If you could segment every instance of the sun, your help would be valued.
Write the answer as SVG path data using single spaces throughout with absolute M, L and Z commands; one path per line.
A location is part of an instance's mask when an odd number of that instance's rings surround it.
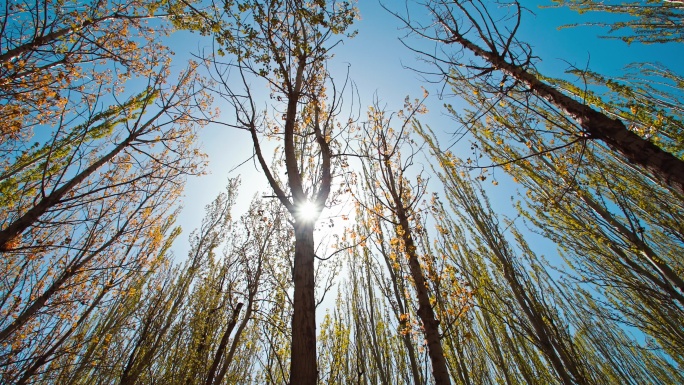
M 311 201 L 307 200 L 298 206 L 297 211 L 297 215 L 298 219 L 308 222 L 313 222 L 319 217 L 320 211 L 317 205 Z

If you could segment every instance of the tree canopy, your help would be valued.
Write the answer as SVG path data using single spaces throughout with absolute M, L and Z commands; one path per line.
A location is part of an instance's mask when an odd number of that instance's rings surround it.
M 401 95 L 403 106 L 385 102 L 383 88 L 371 94 L 349 74 L 358 56 L 335 57 L 354 37 L 363 6 L 340 0 L 102 0 L 9 1 L 0 11 L 0 273 L 0 382 L 10 384 L 462 384 L 684 384 L 684 139 L 682 73 L 655 61 L 629 64 L 620 75 L 589 67 L 544 73 L 534 39 L 520 31 L 534 16 L 517 1 L 496 2 L 432 0 L 385 6 L 386 15 L 401 24 L 406 76 L 421 76 L 420 97 Z M 561 20 L 556 27 L 595 28 L 627 52 L 640 42 L 678 48 L 682 5 L 677 1 L 632 3 L 557 1 L 550 9 L 606 15 L 605 22 L 588 24 L 578 19 Z M 220 147 L 229 154 L 248 147 L 252 157 L 209 167 L 227 183 L 206 206 L 200 223 L 184 219 L 183 188 L 188 180 L 204 189 L 207 144 L 199 141 L 214 129 L 231 135 Z M 183 39 L 201 48 L 191 52 Z M 205 199 L 188 195 L 186 204 Z

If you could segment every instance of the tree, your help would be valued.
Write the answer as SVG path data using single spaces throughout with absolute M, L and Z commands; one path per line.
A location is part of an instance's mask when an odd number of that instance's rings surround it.
M 192 318 L 196 314 L 201 321 L 206 321 L 200 314 L 209 304 L 192 304 L 204 306 L 195 313 L 191 307 L 192 291 L 206 289 L 201 283 L 206 276 L 212 273 L 209 269 L 213 262 L 215 250 L 228 234 L 238 181 L 230 179 L 225 193 L 219 195 L 206 209 L 206 215 L 200 228 L 190 235 L 191 250 L 188 259 L 183 267 L 177 267 L 164 277 L 165 284 L 160 287 L 149 286 L 137 304 L 130 305 L 139 315 L 140 321 L 133 329 L 133 333 L 120 335 L 122 345 L 126 347 L 122 352 L 120 370 L 117 374 L 119 384 L 133 384 L 153 381 L 148 376 L 163 378 L 173 378 L 165 372 L 185 369 L 180 373 L 175 373 L 177 381 L 181 382 L 193 374 L 198 375 L 200 358 L 197 354 L 203 355 L 206 363 L 206 352 L 194 345 L 197 341 L 196 332 L 202 333 L 204 323 Z M 161 365 L 165 356 L 176 352 L 176 356 L 183 351 L 183 362 Z M 224 304 L 218 310 L 231 306 L 233 311 L 239 313 L 234 304 Z M 192 327 L 183 327 L 182 322 L 194 322 Z M 174 341 L 180 341 L 181 346 L 175 346 Z M 158 366 L 155 371 L 151 371 L 154 366 Z M 223 319 L 221 314 L 215 318 Z M 206 281 L 214 283 L 210 278 Z
M 39 148 L 18 154 L 15 163 L 7 167 L 1 178 L 6 193 L 4 223 L 0 235 L 0 252 L 29 247 L 22 238 L 40 219 L 42 228 L 50 227 L 50 220 L 46 216 L 58 216 L 62 211 L 61 206 L 67 206 L 69 210 L 77 210 L 80 201 L 90 202 L 100 193 L 108 197 L 107 185 L 87 183 L 90 179 L 105 175 L 104 170 L 116 164 L 120 177 L 107 176 L 117 188 L 154 175 L 154 167 L 168 167 L 176 175 L 195 173 L 196 167 L 193 157 L 199 153 L 191 149 L 195 121 L 190 115 L 197 97 L 203 97 L 192 90 L 193 70 L 181 75 L 177 85 L 167 92 L 161 88 L 165 78 L 163 70 L 150 78 L 147 89 L 123 103 L 98 113 L 96 104 L 87 107 L 82 113 L 87 117 L 85 122 L 74 127 L 60 126 L 51 139 Z M 145 162 L 146 157 L 151 164 L 140 176 L 132 172 L 133 166 Z M 63 111 L 62 119 L 69 119 L 72 112 Z M 96 159 L 84 165 L 82 161 L 88 156 Z M 153 148 L 157 144 L 167 148 L 158 152 Z M 42 244 L 48 243 L 49 239 L 37 239 Z M 114 145 L 110 148 L 105 146 L 110 143 Z
M 6 2 L 0 13 L 0 118 L 5 122 L 0 132 L 0 143 L 10 140 L 24 140 L 30 137 L 32 128 L 57 123 L 64 108 L 68 109 L 93 101 L 100 95 L 108 93 L 108 88 L 121 86 L 127 79 L 136 76 L 148 76 L 151 69 L 166 62 L 168 57 L 168 50 L 160 44 L 158 37 L 168 32 L 167 24 L 149 22 L 154 19 L 158 5 L 151 1 L 121 0 L 94 3 L 80 0 L 67 3 L 55 0 L 25 1 Z
M 350 257 L 350 282 L 355 290 L 346 296 L 356 299 L 353 304 L 356 332 L 371 336 L 371 345 L 365 349 L 371 351 L 374 365 L 367 364 L 369 368 L 375 367 L 377 371 L 368 373 L 363 377 L 372 378 L 378 375 L 383 385 L 394 381 L 421 384 L 426 383 L 425 364 L 419 353 L 419 347 L 414 300 L 406 266 L 397 255 L 401 255 L 402 251 L 394 236 L 395 232 L 392 223 L 384 220 L 376 212 L 376 193 L 366 190 L 377 187 L 364 182 L 357 198 L 356 220 L 359 224 L 358 229 L 352 231 L 350 235 L 352 242 L 357 242 L 359 247 L 352 248 Z M 357 266 L 363 266 L 364 276 L 356 277 Z M 362 349 L 368 341 L 357 343 L 357 349 Z M 392 343 L 392 339 L 397 338 L 396 334 L 402 344 Z M 394 326 L 395 334 L 386 329 L 390 326 Z M 357 298 L 367 298 L 363 302 Z M 383 341 L 382 345 L 375 341 Z M 392 373 L 398 374 L 392 378 Z
M 110 291 L 126 284 L 136 271 L 150 268 L 154 263 L 158 249 L 162 247 L 162 223 L 178 191 L 168 186 L 160 186 L 143 179 L 147 186 L 138 186 L 134 193 L 124 192 L 113 199 L 95 202 L 87 207 L 89 213 L 93 213 L 91 228 L 77 226 L 62 233 L 70 242 L 24 253 L 11 253 L 3 258 L 3 311 L 5 315 L 2 326 L 3 352 L 1 367 L 4 382 L 24 382 L 43 365 L 67 351 L 58 350 L 68 336 L 74 333 L 100 303 L 107 298 Z M 75 336 L 83 339 L 82 333 Z
M 331 194 L 335 137 L 348 123 L 335 121 L 341 110 L 340 94 L 326 68 L 326 62 L 331 56 L 330 49 L 336 45 L 335 35 L 352 36 L 347 31 L 357 12 L 350 2 L 328 2 L 320 0 L 305 3 L 297 0 L 267 1 L 249 1 L 245 0 L 213 7 L 223 12 L 222 19 L 213 21 L 215 39 L 220 47 L 216 52 L 217 56 L 212 62 L 218 82 L 223 86 L 218 92 L 233 107 L 235 122 L 226 125 L 247 131 L 253 143 L 255 156 L 277 198 L 292 216 L 295 239 L 293 278 L 294 286 L 290 384 L 315 384 L 317 380 L 316 359 L 315 282 L 314 219 L 308 219 L 301 213 L 311 204 L 316 219 Z M 284 162 L 286 184 L 264 157 L 262 145 L 263 136 L 282 140 L 282 158 L 277 159 L 277 163 Z M 258 109 L 255 88 L 250 82 L 260 80 L 275 102 L 271 108 L 263 112 Z M 226 76 L 233 69 L 245 88 L 238 90 Z M 219 57 L 227 53 L 233 56 L 234 61 L 225 64 L 219 62 Z
M 420 216 L 417 206 L 426 190 L 426 183 L 420 174 L 416 178 L 416 182 L 412 184 L 407 174 L 416 154 L 410 147 L 412 143 L 408 136 L 409 125 L 417 113 L 426 112 L 425 108 L 420 101 L 411 102 L 407 99 L 405 107 L 406 112 L 401 114 L 402 124 L 398 131 L 390 127 L 391 120 L 376 106 L 370 109 L 368 127 L 366 128 L 361 153 L 372 161 L 364 165 L 364 177 L 367 191 L 372 197 L 367 206 L 380 221 L 387 221 L 393 228 L 394 233 L 391 242 L 396 253 L 391 258 L 393 264 L 402 254 L 406 258 L 418 305 L 417 314 L 421 321 L 427 343 L 433 376 L 437 384 L 451 384 L 450 376 L 441 342 L 439 324 L 429 291 L 429 285 L 423 266 L 431 266 L 433 256 L 428 254 L 423 257 L 418 250 L 417 235 L 421 232 L 418 220 Z M 404 147 L 408 147 L 409 155 L 402 157 L 401 152 Z
M 511 12 L 506 14 L 494 14 L 481 1 L 467 2 L 429 1 L 425 6 L 427 11 L 432 16 L 433 22 L 428 28 L 403 17 L 408 28 L 417 35 L 435 41 L 441 48 L 457 45 L 475 57 L 462 62 L 463 51 L 454 53 L 441 49 L 435 54 L 415 50 L 436 65 L 439 75 L 448 83 L 455 86 L 460 83 L 467 83 L 472 79 L 483 79 L 477 92 L 504 100 L 511 91 L 528 92 L 550 107 L 558 110 L 566 119 L 570 119 L 578 124 L 568 133 L 577 143 L 598 140 L 627 161 L 644 169 L 664 186 L 668 186 L 680 194 L 684 193 L 684 161 L 676 154 L 665 151 L 653 141 L 630 130 L 622 120 L 616 118 L 610 113 L 569 95 L 546 81 L 544 77 L 536 72 L 533 66 L 534 57 L 529 46 L 517 40 L 516 33 L 522 17 L 522 9 L 517 1 L 507 4 Z M 509 26 L 500 20 L 511 21 Z
M 42 379 L 57 379 L 64 384 L 97 383 L 144 384 L 162 382 L 173 384 L 258 383 L 261 338 L 274 338 L 274 333 L 261 336 L 258 330 L 270 321 L 269 312 L 288 307 L 273 303 L 288 290 L 282 287 L 273 269 L 283 258 L 291 236 L 284 226 L 282 209 L 277 201 L 254 199 L 247 213 L 237 220 L 231 216 L 239 184 L 238 179 L 231 179 L 225 192 L 221 194 L 208 206 L 201 227 L 190 235 L 191 248 L 188 260 L 176 265 L 172 253 L 160 255 L 154 269 L 137 271 L 134 278 L 121 290 L 122 295 L 111 298 L 108 306 L 97 309 L 87 323 L 80 326 L 79 333 L 89 336 L 83 344 L 71 344 L 72 353 L 61 358 L 42 374 Z M 181 232 L 177 227 L 173 232 L 174 236 Z
M 523 327 L 536 346 L 540 349 L 563 384 L 588 384 L 590 380 L 574 347 L 571 342 L 571 337 L 565 332 L 566 328 L 562 326 L 562 318 L 555 310 L 553 304 L 549 303 L 532 288 L 532 279 L 525 276 L 524 269 L 513 250 L 504 240 L 504 235 L 497 222 L 495 214 L 480 203 L 474 189 L 470 188 L 471 183 L 460 181 L 454 173 L 454 168 L 448 169 L 449 159 L 443 158 L 440 160 L 446 164 L 443 180 L 450 197 L 467 216 L 461 218 L 468 219 L 481 245 L 485 247 L 492 256 L 510 291 L 512 297 L 526 321 Z M 519 243 L 525 246 L 520 235 L 516 233 Z
M 605 284 L 600 290 L 615 303 L 615 309 L 652 337 L 677 360 L 681 336 L 678 320 L 681 316 L 681 296 L 684 292 L 680 262 L 682 190 L 669 186 L 651 172 L 627 157 L 616 156 L 615 149 L 595 141 L 588 141 L 586 128 L 581 121 L 568 119 L 568 109 L 538 92 L 533 83 L 522 78 L 507 64 L 516 64 L 519 71 L 531 67 L 532 53 L 515 40 L 515 28 L 504 34 L 501 25 L 492 26 L 493 17 L 479 2 L 470 5 L 455 3 L 451 9 L 444 3 L 432 3 L 432 10 L 440 9 L 446 28 L 436 33 L 451 34 L 468 49 L 487 46 L 486 50 L 477 51 L 486 63 L 472 61 L 465 65 L 466 71 L 459 73 L 454 60 L 444 59 L 451 72 L 445 71 L 450 83 L 475 108 L 453 115 L 477 137 L 472 146 L 475 154 L 462 166 L 480 168 L 486 178 L 485 168 L 499 166 L 510 172 L 529 189 L 529 203 L 534 209 L 527 217 L 542 229 L 545 234 L 567 250 L 564 254 L 584 278 Z M 615 118 L 677 159 L 682 157 L 681 110 L 677 104 L 682 94 L 675 85 L 679 76 L 656 65 L 632 66 L 629 73 L 622 78 L 610 79 L 590 71 L 574 69 L 570 72 L 584 80 L 582 88 L 567 81 L 545 77 L 526 71 L 551 90 L 563 90 L 564 94 L 595 108 L 608 117 Z M 469 38 L 456 36 L 465 26 L 477 24 Z M 485 154 L 493 158 L 492 164 L 483 165 L 479 160 Z M 518 7 L 514 25 L 518 25 L 520 13 Z M 481 10 L 482 19 L 475 18 L 476 10 Z M 492 33 L 488 36 L 484 26 L 489 26 Z
M 186 175 L 199 173 L 202 165 L 201 153 L 194 147 L 195 129 L 203 122 L 193 117 L 193 111 L 209 101 L 195 81 L 195 70 L 192 66 L 180 74 L 174 87 L 165 84 L 169 79 L 168 67 L 158 65 L 156 58 L 146 58 L 145 50 L 138 50 L 126 59 L 131 72 L 144 75 L 142 92 L 125 94 L 111 88 L 117 85 L 104 74 L 89 78 L 88 86 L 75 91 L 64 90 L 64 101 L 47 116 L 19 97 L 9 96 L 3 107 L 27 103 L 27 117 L 15 117 L 40 130 L 35 143 L 30 145 L 30 130 L 0 143 L 4 155 L 0 175 L 0 247 L 3 257 L 0 267 L 3 275 L 0 297 L 2 354 L 3 381 L 25 382 L 41 372 L 42 368 L 86 342 L 88 336 L 79 332 L 93 315 L 136 276 L 136 271 L 155 265 L 168 223 L 173 216 L 172 206 L 180 194 Z M 81 31 L 63 31 L 52 41 L 36 37 L 59 25 L 35 26 L 34 35 L 38 42 L 18 43 L 21 31 L 20 16 L 25 12 L 38 12 L 37 20 L 53 20 L 50 12 L 59 12 L 46 3 L 41 9 L 28 7 L 22 3 L 7 6 L 15 13 L 16 19 L 6 18 L 5 28 L 16 28 L 15 34 L 6 29 L 3 37 L 18 49 L 6 61 L 32 67 L 45 80 L 53 75 L 63 80 L 62 66 L 57 61 L 44 68 L 32 61 L 77 54 L 59 47 L 71 33 L 80 49 L 91 43 L 85 34 L 78 43 Z M 121 29 L 112 31 L 123 34 L 110 42 L 131 38 Z M 86 64 L 95 57 L 80 56 Z M 28 81 L 32 75 L 24 74 L 18 78 Z M 33 95 L 26 98 L 39 104 Z
M 609 378 L 610 382 L 631 383 L 667 383 L 680 381 L 676 367 L 647 346 L 641 346 L 621 332 L 620 323 L 610 316 L 610 310 L 599 303 L 595 294 L 590 294 L 585 285 L 572 284 L 566 280 L 567 274 L 562 271 L 551 272 L 549 263 L 536 255 L 525 238 L 510 221 L 503 224 L 491 208 L 486 195 L 477 181 L 467 177 L 459 165 L 461 161 L 449 153 L 441 151 L 431 131 L 424 128 L 420 130 L 436 157 L 450 210 L 446 209 L 437 197 L 432 200 L 431 206 L 441 241 L 435 245 L 436 253 L 447 255 L 468 287 L 473 287 L 474 317 L 472 326 L 463 321 L 458 328 L 471 328 L 468 335 L 475 341 L 461 340 L 462 349 L 469 351 L 468 345 L 478 343 L 482 352 L 473 351 L 473 356 L 486 354 L 485 362 L 491 362 L 500 377 L 511 383 L 521 376 L 526 383 L 602 383 Z M 487 371 L 479 371 L 469 356 L 459 354 L 458 359 L 464 361 L 459 367 L 465 368 L 468 376 L 479 380 L 491 376 Z M 553 367 L 552 378 L 547 378 L 548 366 Z M 509 231 L 515 245 L 507 240 Z M 464 375 L 463 383 L 470 383 Z M 447 342 L 451 336 L 445 334 Z
M 133 249 L 130 254 L 139 253 L 135 256 L 136 266 L 132 263 L 125 267 L 131 270 L 111 275 L 117 278 L 106 283 L 102 289 L 90 287 L 95 290 L 95 300 L 75 317 L 76 321 L 63 334 L 54 329 L 45 334 L 49 340 L 55 340 L 48 349 L 26 361 L 24 371 L 15 383 L 19 384 L 39 382 L 52 383 L 73 383 L 73 378 L 80 379 L 84 378 L 83 372 L 87 372 L 104 360 L 108 353 L 107 348 L 112 336 L 120 326 L 109 324 L 110 328 L 105 327 L 99 330 L 92 326 L 97 326 L 101 313 L 106 313 L 114 309 L 119 311 L 124 310 L 123 315 L 130 314 L 129 309 L 122 309 L 118 304 L 139 295 L 141 283 L 150 275 L 150 271 L 162 269 L 166 261 L 166 255 L 173 241 L 180 233 L 180 228 L 172 228 L 175 219 L 173 215 L 158 228 L 164 238 L 161 244 L 141 233 L 141 244 L 146 242 L 152 247 Z M 96 346 L 104 347 L 103 351 L 97 351 Z M 63 313 L 59 316 L 64 316 L 68 313 Z M 152 233 L 155 238 L 159 235 Z
M 189 236 L 192 247 L 188 261 L 182 266 L 174 265 L 172 253 L 162 255 L 158 264 L 151 269 L 139 272 L 136 278 L 121 290 L 123 295 L 113 299 L 109 305 L 95 314 L 83 332 L 90 335 L 89 342 L 75 350 L 72 356 L 56 365 L 60 383 L 71 384 L 85 383 L 93 380 L 102 383 L 144 383 L 152 365 L 160 366 L 154 374 L 159 375 L 166 367 L 159 365 L 165 349 L 173 352 L 173 341 L 180 341 L 178 332 L 186 327 L 177 325 L 188 302 L 191 285 L 197 284 L 206 268 L 206 263 L 227 232 L 227 227 L 230 220 L 230 209 L 234 201 L 234 190 L 238 183 L 231 181 L 226 194 L 222 194 L 209 206 L 201 228 Z M 173 232 L 174 238 L 181 233 L 178 226 Z M 183 382 L 186 378 L 179 376 Z M 166 249 L 171 245 L 169 240 Z
M 517 103 L 504 104 L 492 103 L 468 96 L 467 98 L 491 111 L 486 119 L 473 119 L 473 111 L 463 113 L 461 119 L 469 121 L 480 151 L 499 164 L 527 189 L 526 204 L 529 209 L 520 211 L 546 235 L 564 249 L 562 254 L 583 278 L 599 285 L 597 289 L 611 299 L 615 310 L 623 314 L 625 318 L 658 341 L 676 360 L 680 360 L 681 330 L 677 325 L 682 316 L 682 295 L 684 288 L 681 275 L 682 221 L 682 197 L 661 187 L 633 166 L 617 159 L 600 146 L 558 148 L 552 142 L 564 129 L 562 120 L 551 110 L 542 117 L 546 127 L 531 136 L 530 131 L 542 126 L 538 118 L 531 116 L 527 108 Z M 673 134 L 681 123 L 680 115 L 657 112 L 671 123 Z M 629 101 L 641 109 L 648 106 L 637 97 Z M 651 113 L 641 113 L 641 119 L 648 123 Z M 649 99 L 656 104 L 658 99 Z

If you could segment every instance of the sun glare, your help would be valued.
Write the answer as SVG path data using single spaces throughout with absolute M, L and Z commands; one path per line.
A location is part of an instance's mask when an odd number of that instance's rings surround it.
M 308 200 L 300 205 L 298 209 L 298 215 L 299 219 L 306 221 L 314 221 L 318 215 L 318 211 L 317 207 L 315 203 Z

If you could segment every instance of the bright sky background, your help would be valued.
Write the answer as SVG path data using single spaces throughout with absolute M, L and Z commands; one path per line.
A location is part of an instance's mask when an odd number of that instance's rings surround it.
M 412 98 L 421 97 L 423 85 L 431 94 L 426 103 L 430 112 L 420 118 L 436 132 L 445 133 L 455 130 L 454 124 L 446 115 L 442 104 L 462 105 L 456 97 L 441 101 L 438 96 L 441 85 L 425 83 L 420 75 L 406 67 L 429 68 L 398 40 L 407 33 L 401 27 L 401 22 L 382 8 L 378 0 L 360 0 L 358 4 L 362 18 L 353 26 L 359 33 L 354 39 L 348 40 L 334 49 L 335 57 L 329 65 L 334 77 L 342 80 L 348 65 L 351 79 L 358 87 L 361 105 L 361 120 L 376 96 L 389 111 L 396 111 L 402 108 L 404 98 L 409 94 Z M 659 62 L 680 73 L 684 73 L 684 54 L 681 44 L 656 45 L 628 44 L 612 39 L 598 39 L 596 35 L 605 35 L 607 30 L 594 27 L 581 27 L 558 30 L 559 25 L 609 19 L 606 14 L 578 14 L 563 8 L 539 8 L 539 5 L 553 5 L 548 1 L 523 2 L 530 12 L 525 13 L 518 38 L 532 45 L 534 54 L 542 59 L 537 68 L 546 75 L 560 76 L 571 64 L 582 68 L 588 65 L 593 71 L 608 75 L 619 75 L 626 64 L 641 61 Z M 224 190 L 228 177 L 242 176 L 242 189 L 235 212 L 236 216 L 244 212 L 255 193 L 272 194 L 262 173 L 250 162 L 229 173 L 234 167 L 248 159 L 252 154 L 252 145 L 247 132 L 209 125 L 201 134 L 202 145 L 210 160 L 209 175 L 189 179 L 186 189 L 182 212 L 178 221 L 185 231 L 173 246 L 178 260 L 185 259 L 188 248 L 187 235 L 200 225 L 205 206 Z M 494 208 L 510 215 L 514 214 L 509 197 L 514 194 L 515 185 L 498 170 L 497 174 L 498 186 L 490 185 L 490 178 L 486 182 Z M 183 32 L 173 35 L 171 45 L 180 62 L 191 52 L 196 53 L 200 49 L 210 49 L 210 40 Z M 470 155 L 468 137 L 451 150 L 457 155 L 465 158 Z M 404 13 L 404 1 L 384 0 L 386 7 Z M 433 44 L 429 42 L 412 40 L 412 44 L 429 50 Z M 541 252 L 548 256 L 555 251 L 547 245 L 541 245 Z M 220 118 L 230 120 L 230 110 L 226 109 Z M 449 135 L 443 134 L 441 144 L 449 144 Z

